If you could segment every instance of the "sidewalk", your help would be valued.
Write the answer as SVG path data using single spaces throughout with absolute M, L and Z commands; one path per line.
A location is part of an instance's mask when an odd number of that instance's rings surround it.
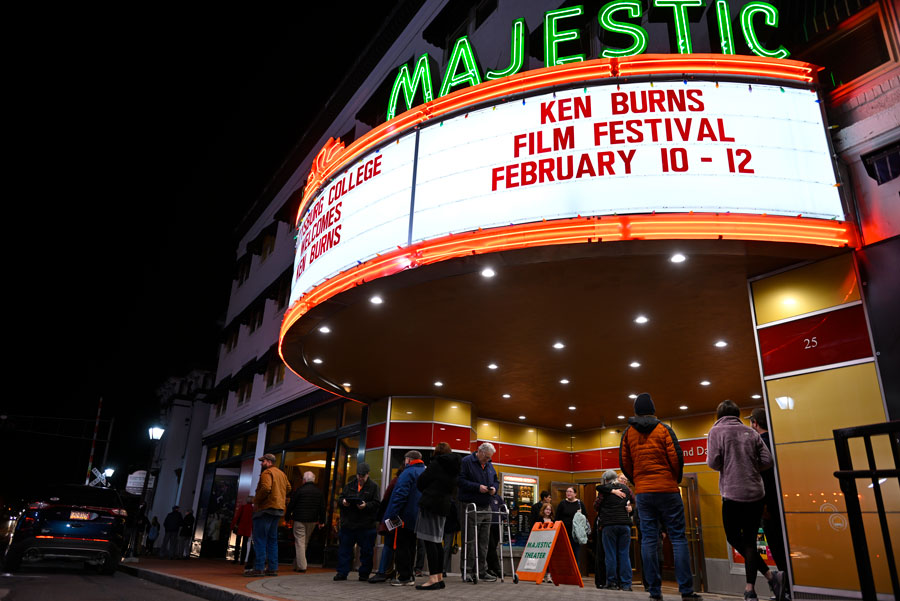
M 590 601 L 644 601 L 649 597 L 639 584 L 633 592 L 597 590 L 592 579 L 585 580 L 585 588 L 525 582 L 514 584 L 509 576 L 504 582 L 471 584 L 462 583 L 459 574 L 447 576 L 445 589 L 438 591 L 420 591 L 411 586 L 395 587 L 385 583 L 376 585 L 357 581 L 355 572 L 350 574 L 346 582 L 333 582 L 334 570 L 311 567 L 308 572 L 301 574 L 291 571 L 289 565 L 282 565 L 279 577 L 247 578 L 243 576 L 241 566 L 221 560 L 195 559 L 187 561 L 173 561 L 141 558 L 139 563 L 123 564 L 120 569 L 130 574 L 213 601 L 257 601 L 264 600 L 297 601 L 309 599 L 365 599 L 369 601 L 420 600 L 433 597 L 446 601 L 471 601 L 472 597 L 488 595 L 493 599 L 513 599 L 517 601 L 543 601 L 551 594 L 555 600 Z M 703 601 L 735 601 L 743 597 L 703 593 Z M 681 599 L 676 589 L 663 587 L 664 598 L 675 601 Z M 424 583 L 428 578 L 420 578 L 417 582 Z

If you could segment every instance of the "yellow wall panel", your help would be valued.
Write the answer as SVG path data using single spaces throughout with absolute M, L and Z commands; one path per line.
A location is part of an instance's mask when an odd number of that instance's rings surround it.
M 699 495 L 701 521 L 704 531 L 704 540 L 706 533 L 706 528 L 712 526 L 723 527 L 722 510 L 722 505 L 721 496 L 717 495 L 705 495 Z
M 845 513 L 786 513 L 786 525 L 791 552 L 795 583 L 800 585 L 858 591 L 859 586 L 849 526 Z M 869 513 L 863 516 L 867 538 L 867 542 L 877 589 L 881 593 L 891 593 L 891 587 L 877 515 Z M 900 514 L 892 513 L 887 515 L 889 531 L 900 532 Z M 900 551 L 897 541 L 893 539 L 895 557 Z
M 471 406 L 469 403 L 444 399 L 435 399 L 434 404 L 434 421 L 441 422 L 465 426 L 469 426 L 471 422 Z
M 851 255 L 848 253 L 831 259 L 793 270 L 752 283 L 752 287 L 757 321 L 759 325 L 835 306 L 860 299 L 855 273 L 853 268 Z
M 674 419 L 667 422 L 672 428 L 679 440 L 686 439 L 700 438 L 707 434 L 716 421 L 715 414 L 708 414 L 678 419 Z
M 532 426 L 524 426 L 516 424 L 500 423 L 499 428 L 500 436 L 499 441 L 503 443 L 509 443 L 533 447 L 537 446 L 537 429 Z
M 703 549 L 706 558 L 717 559 L 729 559 L 726 537 L 723 526 L 708 526 L 704 521 L 703 528 Z
M 369 405 L 367 421 L 369 425 L 374 424 L 382 423 L 387 421 L 387 400 L 379 400 Z
M 839 469 L 833 441 L 828 440 L 802 443 L 777 445 L 776 452 L 778 456 L 782 495 L 785 511 L 819 511 L 823 503 L 831 504 L 839 512 L 846 512 L 846 507 L 843 494 L 833 473 Z M 889 479 L 880 486 L 886 512 L 900 512 L 900 483 L 895 479 Z M 873 438 L 873 450 L 877 467 L 894 466 L 888 437 Z M 860 497 L 860 504 L 863 511 L 876 512 L 874 489 L 869 487 L 871 481 L 860 480 L 857 485 Z M 854 440 L 850 446 L 854 469 L 866 469 L 868 465 L 862 440 Z
M 370 477 L 380 484 L 383 482 L 383 449 L 378 449 L 373 451 L 367 451 L 365 454 L 365 461 L 370 465 Z
M 500 430 L 498 422 L 488 420 L 479 419 L 475 421 L 474 426 L 477 440 L 494 441 L 498 441 L 500 437 Z
M 833 439 L 833 429 L 882 422 L 886 419 L 874 362 L 767 381 L 772 438 L 778 444 L 799 441 Z
M 603 435 L 606 430 L 588 430 L 590 431 L 579 432 L 573 435 L 572 440 L 572 447 L 574 451 L 600 448 L 604 446 L 605 437 Z
M 543 429 L 537 429 L 537 447 L 566 451 L 572 451 L 572 443 L 571 434 L 565 432 Z
M 429 397 L 424 398 L 414 397 L 392 397 L 391 406 L 391 421 L 433 421 L 434 417 L 434 399 Z

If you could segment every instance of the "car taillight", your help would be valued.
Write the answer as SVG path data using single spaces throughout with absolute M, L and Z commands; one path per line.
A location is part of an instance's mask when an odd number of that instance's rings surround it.
M 127 517 L 127 511 L 124 509 L 117 509 L 115 508 L 110 510 L 112 514 L 123 517 Z

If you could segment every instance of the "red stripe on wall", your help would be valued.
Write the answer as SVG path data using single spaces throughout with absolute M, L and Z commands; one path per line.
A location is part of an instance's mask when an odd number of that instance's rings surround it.
M 432 446 L 435 446 L 441 442 L 447 442 L 454 449 L 461 449 L 469 447 L 470 427 L 454 426 L 443 424 L 434 424 L 433 429 L 433 433 Z
M 393 421 L 391 424 L 389 436 L 389 445 L 394 446 L 424 448 L 428 448 L 432 446 L 432 423 L 414 423 Z
M 382 423 L 380 424 L 374 425 L 367 428 L 366 439 L 366 448 L 369 449 L 383 447 L 385 438 L 385 430 L 386 424 Z
M 565 451 L 559 451 L 542 449 L 538 449 L 537 454 L 538 463 L 537 467 L 544 469 L 569 472 L 572 471 L 572 453 Z

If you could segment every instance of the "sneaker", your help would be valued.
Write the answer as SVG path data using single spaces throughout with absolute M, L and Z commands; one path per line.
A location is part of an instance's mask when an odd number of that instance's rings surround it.
M 414 575 L 416 576 L 414 577 L 423 577 L 424 575 L 423 570 L 421 569 L 415 569 Z
M 784 601 L 784 571 L 774 571 L 772 579 L 768 581 L 771 590 L 776 601 Z
M 758 597 L 755 591 L 751 590 L 752 591 L 744 591 L 743 597 L 744 596 L 744 601 L 758 601 Z
M 608 590 L 618 590 L 618 586 L 616 582 L 614 582 L 610 581 L 609 583 L 608 581 L 605 587 Z
M 373 575 L 368 579 L 368 583 L 379 583 L 386 582 L 388 579 L 386 575 L 381 573 L 377 573 Z
M 268 570 L 268 569 L 264 571 L 265 576 L 278 576 L 278 572 L 274 570 Z
M 333 581 L 346 581 L 347 579 L 347 575 L 345 574 L 338 573 L 333 577 Z
M 360 574 L 358 578 L 359 581 L 363 582 L 367 582 L 369 579 L 369 574 Z
M 415 580 L 412 578 L 408 580 L 393 579 L 390 584 L 393 586 L 408 586 L 415 585 Z
M 249 569 L 244 571 L 244 576 L 247 577 L 261 577 L 266 575 L 264 571 L 251 569 Z
M 625 585 L 619 588 L 622 591 L 630 592 L 633 590 L 631 585 Z
M 488 572 L 481 576 L 480 580 L 486 582 L 495 582 L 497 581 L 497 577 Z

